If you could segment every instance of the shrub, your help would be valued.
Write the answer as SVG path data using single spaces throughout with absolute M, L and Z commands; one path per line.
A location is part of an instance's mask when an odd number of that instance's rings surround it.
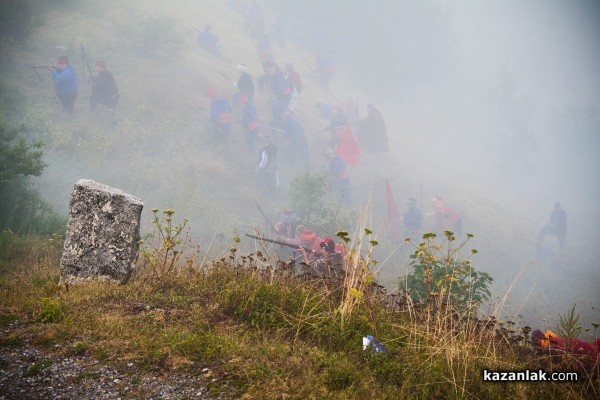
M 407 288 L 411 296 L 425 302 L 432 298 L 436 298 L 459 307 L 467 307 L 489 299 L 490 293 L 489 286 L 494 279 L 487 273 L 478 271 L 471 265 L 471 258 L 461 259 L 457 256 L 460 251 L 474 235 L 467 234 L 467 239 L 457 246 L 453 246 L 455 238 L 452 231 L 444 231 L 445 239 L 440 243 L 435 243 L 436 233 L 427 233 L 423 235 L 424 242 L 418 245 L 414 254 L 410 256 L 412 260 L 410 264 L 415 270 L 401 281 L 400 289 Z M 475 254 L 478 250 L 472 249 L 470 254 Z
M 325 197 L 330 187 L 330 181 L 325 171 L 321 171 L 312 175 L 308 170 L 297 176 L 291 181 L 288 194 L 291 200 L 292 205 L 297 214 L 306 224 L 310 224 L 312 220 L 323 218 L 326 214 L 324 202 Z
M 66 219 L 56 214 L 42 197 L 38 191 L 31 187 L 28 176 L 40 176 L 46 165 L 42 159 L 43 154 L 41 142 L 31 142 L 27 140 L 28 130 L 23 126 L 11 129 L 6 127 L 0 115 L 0 230 L 9 229 L 18 233 L 30 233 L 35 232 L 45 234 L 64 232 L 66 224 Z
M 65 305 L 56 300 L 49 298 L 41 298 L 42 308 L 38 315 L 37 320 L 43 323 L 51 323 L 61 321 L 66 311 Z
M 179 263 L 180 258 L 189 246 L 188 240 L 190 234 L 183 235 L 183 231 L 187 224 L 187 219 L 179 224 L 173 224 L 173 218 L 174 210 L 170 209 L 164 210 L 161 218 L 158 214 L 159 209 L 152 209 L 153 215 L 152 223 L 154 227 L 154 231 L 148 234 L 145 239 L 140 241 L 142 259 L 145 265 L 150 267 L 155 277 L 161 277 L 167 274 L 175 272 L 180 266 Z M 186 260 L 186 265 L 191 265 L 195 258 L 192 256 Z
M 352 226 L 357 216 L 350 210 L 342 211 L 339 202 L 336 204 L 327 204 L 328 197 L 331 193 L 331 180 L 327 172 L 323 169 L 318 172 L 313 174 L 307 171 L 297 176 L 291 181 L 288 193 L 293 208 L 305 224 L 324 235 L 331 236 L 342 227 Z
M 34 3 L 30 1 L 18 0 L 0 0 L 0 10 L 3 10 L 0 14 L 0 39 L 3 41 L 10 41 L 21 42 L 26 39 L 32 27 L 32 18 L 34 6 Z

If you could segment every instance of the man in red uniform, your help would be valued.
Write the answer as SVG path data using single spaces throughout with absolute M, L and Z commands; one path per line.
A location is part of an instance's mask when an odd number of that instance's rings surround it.
M 309 272 L 313 275 L 325 278 L 342 278 L 345 271 L 343 254 L 337 251 L 337 247 L 335 242 L 331 238 L 327 237 L 320 242 L 318 250 L 310 254 L 303 249 L 300 250 L 304 258 L 304 262 L 310 266 Z
M 441 235 L 446 230 L 452 231 L 456 235 L 462 234 L 462 224 L 460 214 L 456 210 L 445 205 L 442 201 L 441 197 L 435 195 L 432 199 L 432 203 L 434 207 L 434 213 L 436 220 L 436 232 Z

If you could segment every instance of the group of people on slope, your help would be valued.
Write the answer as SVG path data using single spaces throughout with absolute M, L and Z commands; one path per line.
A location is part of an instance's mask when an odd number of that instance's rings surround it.
M 284 132 L 291 143 L 285 156 L 306 167 L 309 163 L 308 142 L 302 125 L 293 115 L 289 107 L 291 100 L 302 92 L 302 80 L 291 63 L 287 63 L 285 71 L 279 70 L 272 57 L 264 56 L 262 60 L 265 73 L 259 80 L 259 90 L 271 90 L 274 100 L 270 103 L 273 115 L 272 129 Z M 244 64 L 238 64 L 237 68 L 240 73 L 238 80 L 233 82 L 238 91 L 232 96 L 233 103 L 242 107 L 241 122 L 249 149 L 255 152 L 256 140 L 260 137 L 265 141 L 259 151 L 256 169 L 258 188 L 271 195 L 279 185 L 277 169 L 277 148 L 271 139 L 271 134 L 260 134 L 257 112 L 253 102 L 255 89 L 253 80 Z M 333 180 L 333 188 L 346 203 L 351 203 L 349 174 L 345 162 L 334 151 L 343 133 L 343 128 L 349 124 L 342 105 L 328 107 L 320 102 L 317 107 L 321 116 L 330 119 L 330 124 L 326 129 L 331 132 L 330 142 L 325 154 L 330 160 L 329 170 Z M 367 117 L 355 122 L 358 141 L 364 149 L 375 154 L 389 150 L 386 128 L 380 112 L 370 103 L 367 108 Z M 95 71 L 91 78 L 90 110 L 95 111 L 98 104 L 105 106 L 115 114 L 120 95 L 115 79 L 103 60 L 96 60 Z M 54 66 L 48 67 L 53 80 L 57 97 L 66 112 L 73 113 L 78 91 L 77 75 L 67 56 L 59 56 Z M 232 108 L 224 98 L 218 95 L 214 88 L 210 88 L 207 93 L 211 101 L 209 118 L 212 123 L 215 143 L 220 144 L 225 142 L 230 132 Z M 544 244 L 545 237 L 549 235 L 557 238 L 561 254 L 564 249 L 567 230 L 567 215 L 557 201 L 550 217 L 550 223 L 541 228 L 536 245 L 539 254 L 549 250 Z M 446 205 L 438 195 L 432 198 L 433 211 L 424 215 L 435 217 L 435 231 L 439 234 L 449 230 L 458 235 L 462 235 L 462 220 L 458 211 Z M 407 204 L 408 210 L 402 217 L 405 237 L 417 238 L 421 234 L 423 223 L 423 212 L 416 207 L 416 200 L 412 197 Z M 207 25 L 204 32 L 199 35 L 198 42 L 208 50 L 215 52 L 218 40 L 211 31 L 211 26 Z M 273 54 L 259 44 L 259 54 Z M 319 239 L 319 244 L 325 243 L 325 239 Z
M 237 89 L 231 100 L 231 104 L 222 96 L 218 96 L 212 88 L 210 115 L 212 125 L 215 144 L 224 144 L 231 128 L 231 114 L 240 114 L 236 111 L 241 109 L 241 122 L 249 150 L 255 152 L 257 140 L 264 139 L 268 147 L 260 149 L 257 171 L 261 172 L 258 180 L 260 189 L 271 195 L 278 186 L 278 178 L 275 164 L 271 163 L 271 168 L 264 169 L 266 150 L 276 147 L 270 140 L 272 132 L 281 133 L 288 141 L 287 149 L 281 152 L 283 159 L 300 168 L 309 168 L 311 160 L 309 145 L 304 126 L 294 113 L 294 105 L 304 88 L 300 74 L 296 71 L 292 63 L 287 62 L 284 69 L 280 68 L 275 59 L 270 36 L 264 32 L 256 37 L 258 42 L 256 47 L 263 72 L 258 78 L 256 87 L 245 63 L 237 65 L 240 75 L 238 81 L 231 81 Z M 351 204 L 352 200 L 349 169 L 347 164 L 356 165 L 337 151 L 345 144 L 349 143 L 357 149 L 362 146 L 365 151 L 377 154 L 389 151 L 386 127 L 380 112 L 371 103 L 367 107 L 367 116 L 359 122 L 357 106 L 346 101 L 331 107 L 332 111 L 326 118 L 331 122 L 326 129 L 331 131 L 331 138 L 324 154 L 329 160 L 329 170 L 334 191 L 345 204 Z M 260 124 L 255 100 L 255 89 L 266 95 L 271 114 L 271 122 Z M 217 54 L 216 47 L 218 40 L 212 31 L 212 27 L 208 24 L 198 36 L 198 42 L 205 50 Z M 321 66 L 330 64 L 323 60 L 328 57 L 321 57 Z M 349 135 L 353 136 L 349 141 L 345 140 Z
M 423 216 L 435 218 L 434 232 L 439 235 L 443 235 L 444 231 L 451 231 L 456 235 L 462 235 L 462 220 L 459 212 L 455 209 L 447 205 L 442 201 L 441 197 L 436 195 L 431 200 L 434 211 L 424 214 L 417 206 L 415 198 L 410 198 L 407 202 L 407 211 L 402 215 L 401 220 L 403 227 L 402 235 L 394 239 L 398 241 L 404 241 L 405 238 L 410 238 L 413 240 L 419 240 L 423 232 Z
M 78 92 L 77 74 L 73 66 L 71 65 L 67 56 L 61 56 L 57 58 L 56 65 L 48 67 L 54 83 L 56 94 L 64 110 L 69 113 L 74 113 L 74 105 Z M 100 60 L 95 61 L 95 72 L 91 77 L 92 89 L 90 99 L 90 107 L 91 111 L 95 111 L 98 104 L 102 105 L 116 113 L 116 107 L 120 96 L 119 91 L 113 76 L 107 69 L 105 61 Z
M 402 218 L 402 222 L 404 226 L 403 236 L 395 239 L 399 241 L 407 237 L 419 240 L 422 234 L 423 222 L 423 216 L 429 216 L 435 218 L 434 232 L 439 235 L 443 235 L 445 231 L 450 231 L 456 236 L 463 235 L 461 214 L 455 209 L 445 204 L 440 197 L 436 195 L 432 199 L 433 211 L 425 214 L 416 206 L 416 199 L 410 198 L 407 203 L 408 211 L 403 214 Z M 546 261 L 558 262 L 564 251 L 567 233 L 567 213 L 561 206 L 559 202 L 555 202 L 548 223 L 541 228 L 536 241 L 536 254 Z M 557 238 L 559 252 L 552 250 L 545 241 L 546 236 L 553 236 Z

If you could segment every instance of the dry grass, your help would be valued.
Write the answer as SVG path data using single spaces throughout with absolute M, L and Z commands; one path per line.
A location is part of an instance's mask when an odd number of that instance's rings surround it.
M 58 286 L 57 248 L 46 247 L 25 261 L 15 261 L 3 269 L 0 279 L 0 320 L 5 328 L 18 319 L 18 325 L 11 325 L 10 334 L 3 333 L 0 342 L 3 347 L 28 342 L 65 354 L 88 354 L 107 364 L 134 363 L 139 370 L 199 372 L 208 365 L 220 378 L 213 391 L 226 391 L 234 398 L 451 398 L 458 399 L 593 398 L 598 392 L 598 370 L 589 370 L 579 383 L 493 384 L 481 382 L 481 369 L 513 369 L 536 368 L 548 361 L 527 347 L 511 345 L 492 328 L 477 326 L 477 318 L 467 313 L 457 316 L 453 310 L 427 307 L 409 303 L 394 312 L 384 306 L 383 299 L 366 291 L 342 314 L 345 297 L 340 295 L 340 289 L 320 281 L 299 280 L 288 272 L 271 268 L 264 255 L 232 252 L 217 260 L 156 278 L 141 269 L 127 285 L 92 282 L 66 288 Z M 361 337 L 373 332 L 386 348 L 385 353 L 371 353 L 361 350 Z M 366 288 L 354 285 L 357 291 Z
M 450 313 L 429 313 L 413 303 L 400 312 L 389 312 L 368 289 L 370 257 L 360 258 L 360 246 L 349 255 L 350 272 L 342 290 L 314 282 L 303 282 L 273 273 L 265 260 L 241 268 L 238 254 L 230 259 L 225 246 L 215 245 L 216 261 L 200 257 L 195 267 L 153 279 L 143 270 L 125 287 L 93 282 L 67 289 L 58 285 L 58 252 L 33 240 L 31 248 L 40 249 L 2 263 L 0 282 L 0 320 L 3 328 L 18 319 L 18 327 L 0 337 L 2 346 L 21 340 L 49 347 L 60 343 L 64 352 L 86 352 L 105 362 L 135 362 L 140 369 L 200 371 L 206 365 L 214 366 L 236 388 L 233 397 L 280 398 L 593 398 L 599 393 L 597 369 L 583 383 L 494 385 L 481 383 L 481 368 L 522 369 L 542 362 L 515 350 L 493 334 L 479 334 L 472 323 L 458 323 Z M 43 135 L 51 162 L 47 179 L 67 197 L 73 182 L 84 174 L 142 197 L 147 204 L 173 208 L 190 218 L 190 223 L 214 239 L 210 232 L 228 231 L 233 227 L 252 229 L 247 200 L 257 198 L 251 172 L 256 157 L 245 152 L 239 128 L 231 133 L 227 158 L 208 149 L 208 130 L 203 120 L 206 88 L 215 85 L 228 97 L 234 90 L 216 71 L 236 75 L 233 64 L 244 61 L 255 78 L 261 73 L 253 41 L 241 34 L 241 18 L 219 1 L 181 1 L 176 8 L 169 3 L 124 2 L 90 2 L 72 12 L 47 9 L 29 44 L 13 53 L 22 64 L 50 64 L 56 57 L 55 45 L 66 45 L 81 77 L 78 47 L 83 41 L 91 58 L 105 58 L 122 91 L 119 130 L 112 131 L 88 118 L 87 103 L 90 88 L 82 82 L 77 106 L 79 113 L 68 120 L 54 101 L 51 80 L 32 80 L 31 71 L 23 67 L 10 77 L 29 96 L 23 120 Z M 140 56 L 136 28 L 158 16 L 176 21 L 173 33 L 179 43 L 155 57 Z M 311 134 L 323 127 L 313 111 L 313 104 L 330 96 L 309 84 L 296 111 L 303 119 L 312 149 L 323 149 L 326 137 Z M 196 47 L 194 30 L 209 21 L 216 32 L 232 33 L 222 44 L 226 59 L 213 58 Z M 393 162 L 365 158 L 366 172 L 353 171 L 353 179 L 368 188 Z M 382 355 L 365 353 L 360 349 L 362 335 L 374 334 L 388 350 Z M 281 62 L 291 59 L 304 77 L 306 65 L 293 57 L 301 53 L 290 44 L 285 54 L 277 54 Z M 258 97 L 260 118 L 270 119 L 265 97 Z M 369 224 L 363 217 L 355 236 L 355 246 Z M 282 180 L 294 170 L 282 165 Z M 285 148 L 285 139 L 276 137 L 277 144 Z M 288 201 L 283 195 L 274 208 Z M 404 153 L 412 151 L 406 138 Z M 315 155 L 316 164 L 326 164 Z

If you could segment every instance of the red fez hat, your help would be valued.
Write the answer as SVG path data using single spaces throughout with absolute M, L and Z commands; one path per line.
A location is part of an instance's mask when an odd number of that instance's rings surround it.
M 304 229 L 301 234 L 301 240 L 310 240 L 316 238 L 316 236 L 315 232 L 310 229 Z

